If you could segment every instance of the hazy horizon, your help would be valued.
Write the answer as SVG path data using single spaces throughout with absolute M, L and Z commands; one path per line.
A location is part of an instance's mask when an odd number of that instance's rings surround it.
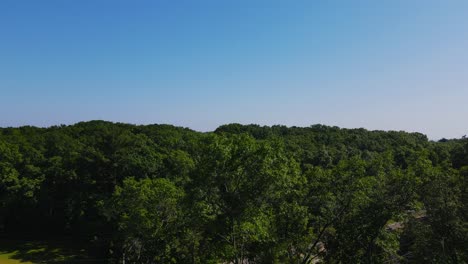
M 0 2 L 0 112 L 0 127 L 25 125 L 44 126 L 74 123 L 85 120 L 103 120 L 135 124 L 167 123 L 200 131 L 211 131 L 220 125 L 230 123 L 297 126 L 305 127 L 314 124 L 373 130 L 392 130 L 424 133 L 431 139 L 459 138 L 468 133 L 468 99 L 468 1 L 390 1 L 386 2 L 366 1 L 340 2 L 336 1 L 241 1 L 231 2 L 209 1 L 184 2 L 162 1 L 5 1 Z

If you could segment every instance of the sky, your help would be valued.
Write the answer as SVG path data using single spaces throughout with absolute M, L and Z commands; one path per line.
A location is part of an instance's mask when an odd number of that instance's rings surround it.
M 430 139 L 453 138 L 468 135 L 468 1 L 396 0 L 370 1 L 250 0 L 223 1 L 215 0 L 139 0 L 135 1 L 103 0 L 1 0 L 0 5 L 0 127 L 25 125 L 48 126 L 96 119 L 137 124 L 167 123 L 208 132 L 223 124 L 233 123 L 269 125 L 306 126 L 318 123 L 349 128 L 365 128 L 373 130 L 402 130 L 427 134 Z

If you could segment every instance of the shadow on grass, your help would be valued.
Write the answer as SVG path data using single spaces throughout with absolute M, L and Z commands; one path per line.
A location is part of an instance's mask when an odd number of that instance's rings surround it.
M 35 241 L 13 240 L 6 240 L 2 239 L 0 242 L 0 254 L 8 254 L 10 259 L 18 260 L 20 262 L 31 262 L 35 264 L 43 263 L 54 264 L 79 264 L 85 263 L 89 264 L 106 263 L 106 259 L 93 259 L 88 256 L 86 250 L 70 243 L 70 241 Z

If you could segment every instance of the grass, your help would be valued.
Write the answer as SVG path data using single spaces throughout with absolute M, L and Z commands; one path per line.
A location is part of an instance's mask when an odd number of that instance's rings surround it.
M 33 264 L 33 263 L 28 261 L 24 262 L 20 260 L 14 259 L 13 257 L 17 252 L 18 251 L 10 252 L 6 252 L 0 251 L 0 264 Z
M 43 241 L 33 241 L 2 239 L 0 242 L 0 264 L 38 264 L 47 263 L 54 264 L 97 263 L 101 263 L 106 261 L 91 260 L 87 255 L 85 249 L 77 247 L 70 241 L 63 240 Z

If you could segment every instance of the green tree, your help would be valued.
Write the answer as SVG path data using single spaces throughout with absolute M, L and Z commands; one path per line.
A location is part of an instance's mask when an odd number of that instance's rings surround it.
M 183 246 L 180 242 L 180 238 L 184 235 L 179 227 L 182 227 L 181 218 L 182 211 L 179 205 L 184 195 L 183 191 L 174 186 L 171 182 L 165 179 L 146 179 L 136 180 L 132 178 L 125 179 L 122 187 L 117 187 L 110 200 L 103 204 L 103 209 L 105 214 L 108 218 L 116 223 L 118 230 L 118 239 L 116 242 L 123 262 L 128 263 L 176 263 L 183 251 Z

